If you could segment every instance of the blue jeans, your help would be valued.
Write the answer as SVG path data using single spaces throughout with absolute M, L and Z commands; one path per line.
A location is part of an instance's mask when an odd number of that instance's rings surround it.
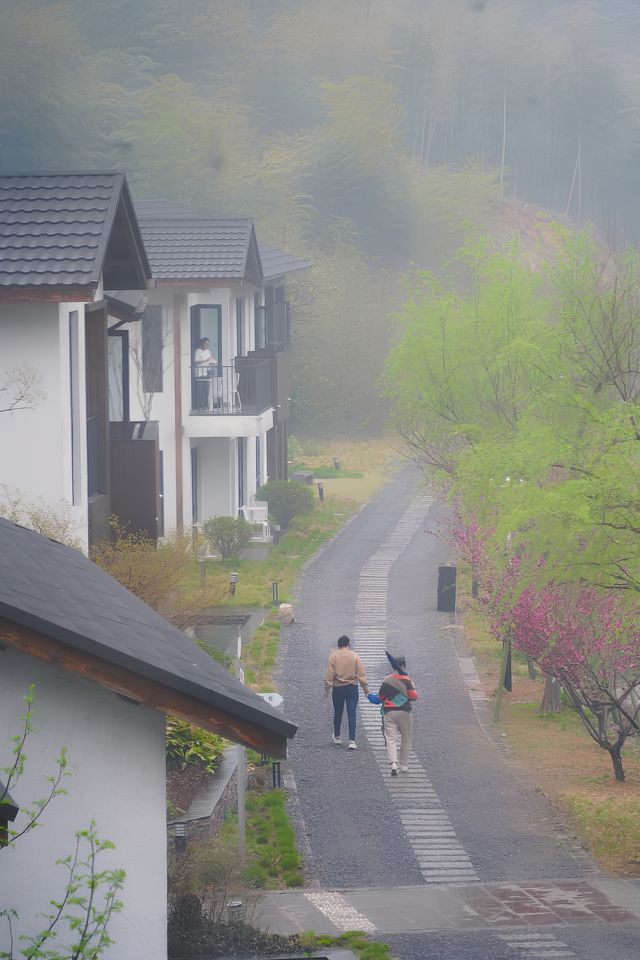
M 333 686 L 332 691 L 332 695 L 334 710 L 334 735 L 339 737 L 341 730 L 341 726 L 344 706 L 346 706 L 349 734 L 349 740 L 355 740 L 356 734 L 356 711 L 358 700 L 358 688 L 357 684 Z

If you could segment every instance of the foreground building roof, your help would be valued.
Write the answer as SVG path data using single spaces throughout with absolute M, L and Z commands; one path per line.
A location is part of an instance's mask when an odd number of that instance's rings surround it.
M 294 736 L 297 727 L 241 683 L 189 639 L 80 552 L 0 518 L 0 644 L 9 644 L 31 655 L 48 660 L 165 713 L 169 712 L 275 757 L 286 755 L 286 740 Z
M 0 293 L 8 294 L 11 288 L 21 288 L 24 293 L 38 291 L 42 296 L 57 290 L 61 293 L 56 299 L 91 299 L 101 279 L 106 287 L 129 289 L 145 288 L 151 273 L 124 173 L 120 172 L 79 172 L 0 176 Z

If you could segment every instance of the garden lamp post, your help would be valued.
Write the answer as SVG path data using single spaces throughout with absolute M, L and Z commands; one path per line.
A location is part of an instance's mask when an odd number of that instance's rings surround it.
M 229 577 L 229 595 L 234 596 L 236 592 L 236 587 L 239 580 L 239 574 L 236 572 L 230 572 Z

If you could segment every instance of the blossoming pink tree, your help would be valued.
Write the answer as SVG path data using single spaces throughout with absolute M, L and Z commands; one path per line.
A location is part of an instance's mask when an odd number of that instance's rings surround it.
M 637 617 L 622 607 L 618 596 L 589 587 L 574 590 L 568 587 L 552 584 L 541 589 L 529 583 L 519 595 L 511 611 L 514 645 L 537 662 L 543 670 L 561 684 L 589 734 L 610 755 L 616 779 L 624 780 L 621 750 L 627 738 L 640 732 L 640 631 Z

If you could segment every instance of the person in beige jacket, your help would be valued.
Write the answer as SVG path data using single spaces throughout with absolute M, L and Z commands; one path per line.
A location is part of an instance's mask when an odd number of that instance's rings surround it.
M 360 658 L 350 647 L 350 638 L 344 634 L 337 641 L 338 649 L 333 651 L 328 659 L 324 680 L 324 693 L 326 697 L 331 690 L 334 710 L 334 725 L 333 744 L 341 744 L 341 725 L 345 704 L 347 714 L 349 737 L 348 749 L 356 749 L 356 712 L 358 701 L 358 683 L 362 686 L 365 697 L 370 692 L 364 667 Z

